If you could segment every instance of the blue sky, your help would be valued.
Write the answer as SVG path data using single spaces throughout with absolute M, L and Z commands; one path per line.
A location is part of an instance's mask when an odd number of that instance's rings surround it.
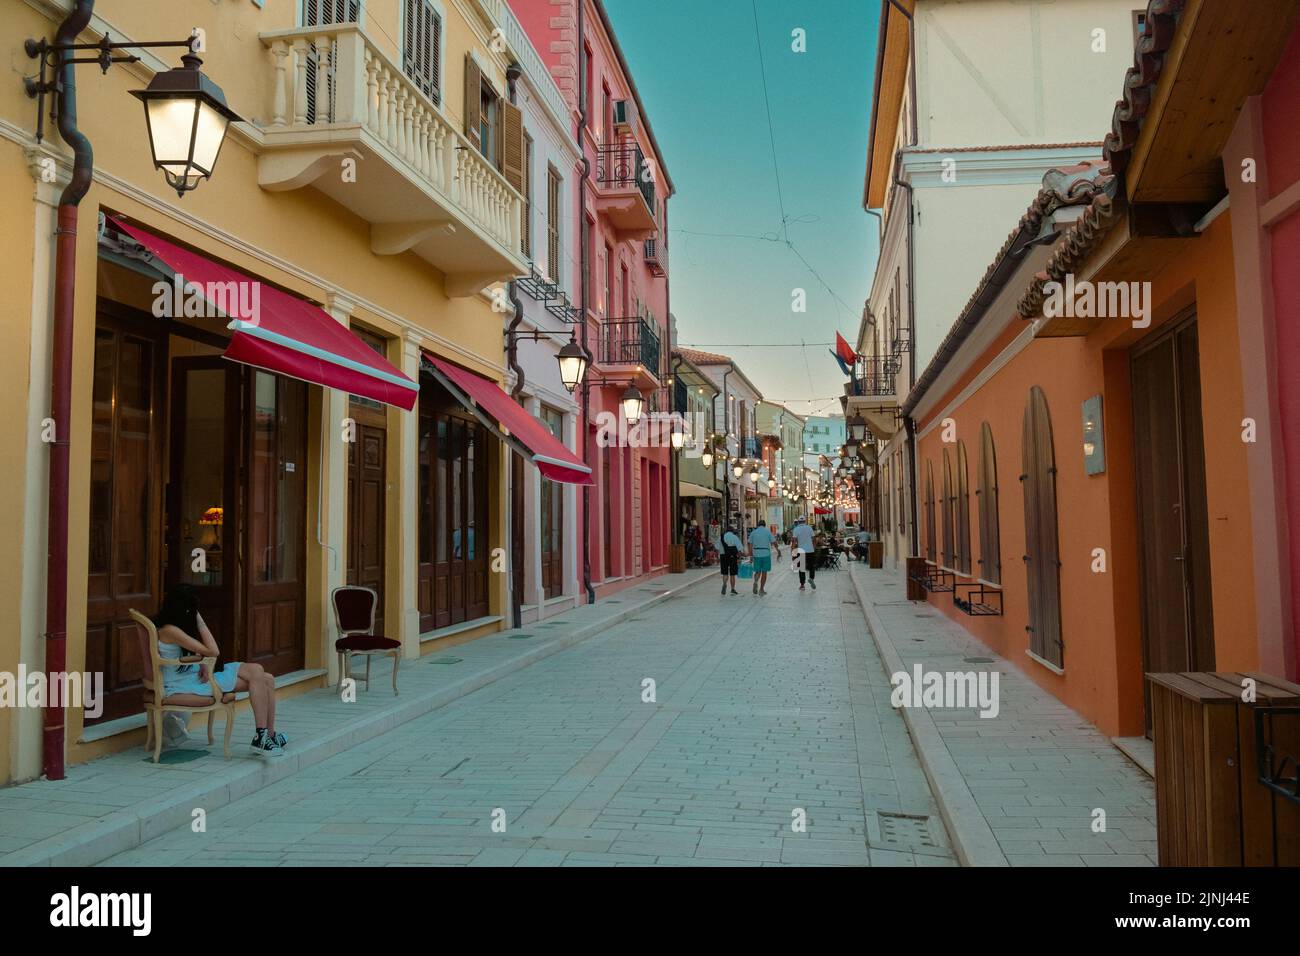
M 788 401 L 796 412 L 838 413 L 844 377 L 824 344 L 801 348 L 752 347 L 754 343 L 831 343 L 837 330 L 852 342 L 877 257 L 876 219 L 862 211 L 861 200 L 879 11 L 879 0 L 657 0 L 604 0 L 678 193 L 669 205 L 671 302 L 682 343 L 732 355 L 766 397 Z M 792 313 L 791 296 L 794 288 L 807 290 L 807 313 Z M 762 80 L 765 74 L 780 187 L 779 195 Z M 793 29 L 806 30 L 807 53 L 792 52 Z M 781 204 L 793 250 L 783 243 Z M 766 238 L 709 237 L 701 233 L 723 233 Z M 821 276 L 820 280 L 799 260 L 796 249 Z M 765 70 L 760 74 L 759 37 Z

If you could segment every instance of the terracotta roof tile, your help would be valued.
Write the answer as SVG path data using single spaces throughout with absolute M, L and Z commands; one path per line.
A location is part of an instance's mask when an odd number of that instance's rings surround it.
M 728 356 L 680 346 L 674 350 L 693 364 L 700 365 L 732 364 L 733 359 Z
M 1151 100 L 1151 96 L 1163 69 L 1165 57 L 1173 41 L 1186 0 L 1148 0 L 1145 31 L 1135 42 L 1134 65 L 1126 71 L 1122 89 L 1122 97 L 1116 104 L 1112 117 L 1112 130 L 1104 139 L 1103 155 L 1120 181 L 1118 187 L 1120 195 L 1124 195 L 1124 176 Z

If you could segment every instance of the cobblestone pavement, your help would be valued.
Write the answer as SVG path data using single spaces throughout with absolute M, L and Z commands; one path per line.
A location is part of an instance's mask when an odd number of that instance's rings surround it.
M 932 722 L 933 733 L 919 737 L 927 755 L 935 748 L 953 776 L 939 782 L 951 811 L 960 805 L 959 790 L 969 794 L 962 832 L 978 843 L 981 828 L 1010 866 L 1152 866 L 1157 865 L 1155 783 L 1087 720 L 1034 683 L 1015 664 L 1002 658 L 933 607 L 906 601 L 904 588 L 896 573 L 851 568 L 887 654 L 894 657 L 901 669 L 944 672 L 997 671 L 1000 676 L 998 717 L 983 719 L 975 708 L 913 711 L 921 723 Z
M 471 694 L 210 813 L 204 833 L 181 828 L 105 860 L 102 865 L 813 865 L 952 866 L 956 859 L 900 714 L 889 707 L 889 682 L 867 633 L 847 571 L 823 573 L 817 591 L 800 592 L 787 560 L 778 564 L 766 597 L 756 597 L 742 580 L 738 596 L 722 596 L 708 583 Z

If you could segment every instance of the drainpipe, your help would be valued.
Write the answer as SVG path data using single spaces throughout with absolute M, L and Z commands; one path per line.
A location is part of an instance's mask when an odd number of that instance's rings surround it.
M 588 344 L 588 330 L 589 242 L 582 242 L 583 228 L 585 221 L 585 199 L 591 168 L 582 137 L 587 123 L 589 104 L 585 102 L 586 80 L 585 57 L 583 47 L 585 32 L 585 0 L 575 0 L 578 8 L 577 48 L 579 113 L 576 138 L 580 147 L 582 172 L 579 182 L 578 234 L 580 242 L 580 274 L 579 293 L 580 297 L 581 345 L 587 356 L 589 371 L 592 357 Z M 590 545 L 589 533 L 590 521 L 590 485 L 583 485 L 583 518 L 582 537 L 584 585 L 589 604 L 595 604 L 596 597 L 591 578 Z M 590 388 L 585 374 L 581 388 L 580 419 L 583 462 L 590 467 L 589 405 L 590 401 Z
M 516 280 L 512 279 L 507 283 L 510 300 L 514 308 L 514 316 L 507 329 L 507 361 L 509 368 L 515 373 L 515 380 L 510 395 L 518 403 L 525 384 L 525 374 L 518 361 L 517 331 L 524 318 L 522 303 L 518 295 Z M 516 86 L 522 70 L 517 62 L 512 62 L 506 71 L 509 101 L 513 106 L 516 102 L 517 96 Z
M 733 361 L 723 376 L 722 383 L 722 403 L 724 414 L 724 445 L 726 444 L 729 434 L 729 413 L 727 387 L 727 378 L 735 369 Z M 723 528 L 730 515 L 730 505 L 731 497 L 730 482 L 724 468 L 724 517 Z
M 516 280 L 510 279 L 507 284 L 509 299 L 515 310 L 506 332 L 506 355 L 508 367 L 514 372 L 515 378 L 510 394 L 515 402 L 522 405 L 522 392 L 525 386 L 526 378 L 524 371 L 518 363 L 518 348 L 517 331 L 524 318 L 522 302 L 519 297 Z M 519 629 L 522 625 L 522 596 L 514 587 L 515 576 L 511 574 L 508 578 L 510 589 L 510 598 L 512 626 Z M 515 104 L 517 98 L 516 85 L 522 70 L 517 62 L 511 62 L 506 71 L 508 97 L 511 104 Z M 515 497 L 512 486 L 509 499 L 511 519 L 509 523 L 511 552 L 514 544 L 513 535 L 515 526 L 513 511 Z M 508 449 L 512 459 L 518 452 Z M 514 472 L 513 467 L 510 473 L 512 483 Z
M 61 194 L 57 217 L 53 331 L 51 415 L 55 424 L 55 440 L 50 445 L 45 667 L 51 685 L 58 674 L 66 670 L 69 470 L 74 308 L 78 207 L 91 185 L 94 155 L 88 139 L 78 130 L 75 80 L 74 51 L 60 50 L 59 56 L 57 104 L 59 134 L 75 155 L 71 179 Z M 62 700 L 53 707 L 47 699 L 43 723 L 43 770 L 48 780 L 64 779 L 65 712 Z M 91 19 L 94 0 L 78 0 L 56 33 L 56 44 L 74 44 Z
M 898 178 L 897 171 L 893 183 L 907 190 L 908 200 L 907 216 L 908 272 L 908 320 L 911 331 L 911 346 L 909 350 L 909 389 L 915 384 L 917 375 L 916 362 L 917 347 L 915 301 L 914 195 L 911 185 Z M 910 415 L 905 415 L 904 420 L 907 435 L 906 444 L 909 465 L 910 509 L 910 535 L 912 556 L 919 556 L 919 537 L 917 529 L 918 507 L 916 498 L 917 484 L 917 469 L 915 422 Z

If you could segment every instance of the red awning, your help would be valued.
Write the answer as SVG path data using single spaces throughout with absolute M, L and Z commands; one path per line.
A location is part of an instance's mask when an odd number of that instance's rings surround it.
M 173 314 L 183 315 L 181 303 L 196 292 L 217 312 L 230 320 L 231 340 L 224 354 L 227 359 L 324 386 L 328 386 L 410 411 L 418 400 L 419 384 L 412 381 L 321 308 L 134 226 L 113 219 L 112 224 L 137 240 L 174 272 Z
M 475 412 L 481 421 L 537 466 L 542 475 L 554 481 L 580 485 L 594 485 L 590 468 L 559 441 L 542 423 L 514 401 L 496 382 L 445 361 L 425 351 L 425 368 L 464 405 Z
M 820 507 L 821 506 L 814 506 L 814 513 L 818 515 L 828 515 L 833 513 L 833 509 Z

